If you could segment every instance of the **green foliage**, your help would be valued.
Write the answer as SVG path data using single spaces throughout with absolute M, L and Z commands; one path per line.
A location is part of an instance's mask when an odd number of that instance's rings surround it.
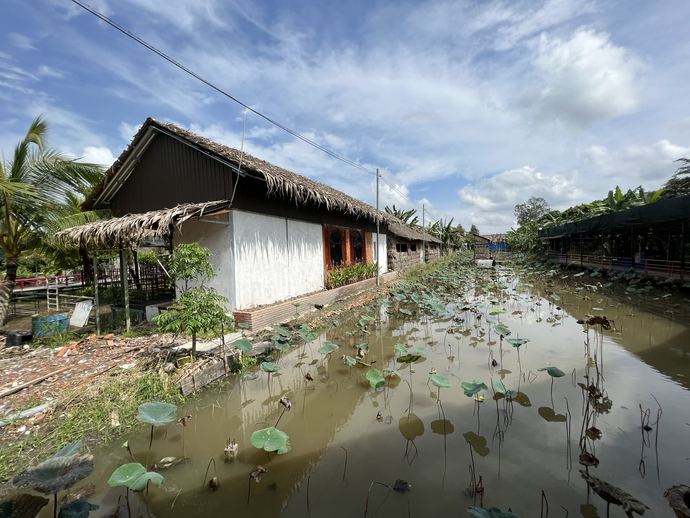
M 355 263 L 350 265 L 336 266 L 327 271 L 326 280 L 326 288 L 330 289 L 350 284 L 376 276 L 376 263 Z
M 250 441 L 251 440 L 252 445 L 259 449 L 263 449 L 268 452 L 275 451 L 279 454 L 287 453 L 291 449 L 288 435 L 274 427 L 269 427 L 264 429 L 258 430 L 252 433 Z
M 417 228 L 419 220 L 417 216 L 415 216 L 416 212 L 416 209 L 411 209 L 406 211 L 402 209 L 397 209 L 393 204 L 392 209 L 386 205 L 385 211 L 390 214 L 401 220 L 404 224 L 411 228 Z
M 526 343 L 530 342 L 530 339 L 526 338 L 510 338 L 506 339 L 506 343 L 507 342 L 514 347 L 517 348 Z
M 137 259 L 140 265 L 152 266 L 158 264 L 158 255 L 152 251 L 142 252 L 137 255 Z
M 77 454 L 81 445 L 81 440 L 68 445 L 52 457 L 37 465 L 29 467 L 13 479 L 12 484 L 18 487 L 25 485 L 31 486 L 34 490 L 47 495 L 51 495 L 67 489 L 88 476 L 94 470 L 93 457 L 89 454 Z
M 385 380 L 381 372 L 378 369 L 372 368 L 366 374 L 367 379 L 370 383 L 372 388 L 376 389 L 381 388 L 385 385 Z
M 109 487 L 116 487 L 125 486 L 134 491 L 140 492 L 146 489 L 149 482 L 159 486 L 164 481 L 164 477 L 158 473 L 154 472 L 147 472 L 146 468 L 139 463 L 128 463 L 117 468 L 113 473 L 108 481 Z
M 477 394 L 482 390 L 488 390 L 488 387 L 484 383 L 477 380 L 470 381 L 465 381 L 461 383 L 461 388 L 463 389 L 464 393 L 468 398 Z
M 171 278 L 172 286 L 177 285 L 181 291 L 186 292 L 189 288 L 189 283 L 198 283 L 202 286 L 204 281 L 209 280 L 216 276 L 213 266 L 209 260 L 211 255 L 209 249 L 201 246 L 197 243 L 181 244 L 177 246 L 169 260 L 168 267 L 168 272 Z M 181 282 L 184 286 L 179 286 Z
M 242 338 L 234 342 L 235 347 L 239 350 L 245 353 L 251 351 L 252 347 L 252 343 L 247 339 Z
M 276 372 L 280 370 L 280 366 L 278 364 L 271 362 L 262 362 L 260 365 L 261 370 L 265 372 Z
M 99 506 L 88 502 L 85 498 L 81 497 L 73 501 L 62 506 L 58 515 L 58 518 L 88 518 L 91 511 L 99 509 Z
M 324 341 L 323 345 L 318 350 L 319 353 L 323 354 L 327 354 L 332 352 L 333 351 L 338 349 L 338 346 L 328 341 Z
M 453 386 L 449 381 L 447 377 L 439 374 L 430 374 L 430 380 L 433 385 L 440 388 L 449 388 Z
M 138 410 L 137 420 L 144 423 L 150 424 L 153 426 L 165 426 L 176 419 L 177 406 L 169 403 L 161 402 L 148 402 L 139 405 Z
M 536 221 L 546 214 L 550 212 L 550 208 L 548 203 L 544 198 L 531 196 L 525 203 L 516 205 L 514 209 L 514 213 L 517 219 L 517 223 L 520 227 L 527 223 Z
M 546 367 L 537 369 L 539 371 L 545 371 L 552 377 L 561 377 L 565 376 L 565 373 L 561 371 L 561 370 L 554 366 L 548 366 L 550 367 Z

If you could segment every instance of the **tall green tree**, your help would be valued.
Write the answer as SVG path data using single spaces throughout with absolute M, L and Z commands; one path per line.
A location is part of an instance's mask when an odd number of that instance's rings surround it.
M 550 208 L 548 203 L 544 198 L 531 196 L 525 203 L 516 205 L 514 209 L 514 213 L 517 219 L 518 227 L 530 222 L 536 221 L 546 214 L 550 212 Z
M 72 160 L 47 146 L 48 123 L 41 117 L 37 117 L 31 124 L 24 138 L 19 142 L 10 158 L 0 160 L 0 247 L 5 254 L 6 270 L 5 280 L 0 288 L 0 324 L 4 324 L 11 295 L 15 285 L 18 261 L 22 254 L 38 245 L 46 234 L 48 225 L 64 216 L 68 193 L 75 191 L 80 192 L 99 181 L 103 172 L 96 166 Z
M 472 224 L 469 232 L 467 233 L 465 238 L 468 248 L 472 248 L 474 244 L 474 234 L 479 235 L 479 230 L 476 226 L 475 224 Z

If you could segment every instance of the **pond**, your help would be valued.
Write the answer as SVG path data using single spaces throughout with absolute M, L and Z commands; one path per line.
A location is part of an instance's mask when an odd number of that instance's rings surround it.
M 629 293 L 600 279 L 548 267 L 476 269 L 458 261 L 455 266 L 424 280 L 425 286 L 402 283 L 372 307 L 356 309 L 361 315 L 273 359 L 281 370 L 271 373 L 259 370 L 208 392 L 198 402 L 178 410 L 178 416 L 193 415 L 184 433 L 186 460 L 164 471 L 165 482 L 139 501 L 132 497 L 132 514 L 165 517 L 212 516 L 356 516 L 418 516 L 466 516 L 467 506 L 497 507 L 523 517 L 537 517 L 548 504 L 550 516 L 606 517 L 606 502 L 589 488 L 580 470 L 629 492 L 648 507 L 647 516 L 674 516 L 662 493 L 673 485 L 690 483 L 690 337 L 684 297 L 659 290 L 646 295 Z M 119 444 L 94 452 L 96 470 L 85 482 L 95 482 L 98 492 L 90 500 L 102 507 L 96 513 L 105 516 L 113 509 L 124 488 L 108 489 L 107 480 L 117 467 L 132 460 Z M 183 455 L 183 427 L 172 424 L 154 429 L 152 459 Z M 251 433 L 277 424 L 289 437 L 291 450 L 281 456 L 252 446 Z M 140 463 L 146 458 L 150 430 L 144 427 L 128 441 L 135 457 Z M 223 461 L 226 441 L 237 441 L 239 452 L 234 462 Z M 366 376 L 371 367 L 381 371 L 385 384 L 376 390 Z M 206 471 L 219 479 L 220 489 L 212 494 L 203 483 Z M 258 482 L 249 479 L 249 472 L 258 464 L 268 469 Z M 588 316 L 607 316 L 605 325 L 577 323 Z M 330 355 L 317 352 L 326 342 L 338 345 Z M 410 484 L 408 492 L 391 490 L 399 479 Z M 611 504 L 610 516 L 625 516 L 624 510 Z M 291 411 L 283 413 L 282 396 L 291 399 Z M 362 357 L 354 367 L 340 357 L 357 357 Z M 397 361 L 404 356 L 420 357 L 411 363 Z M 314 381 L 304 381 L 308 371 Z

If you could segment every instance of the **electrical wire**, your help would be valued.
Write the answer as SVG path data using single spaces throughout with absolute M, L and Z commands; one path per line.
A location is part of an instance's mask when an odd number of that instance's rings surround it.
M 302 141 L 316 148 L 332 157 L 369 174 L 376 176 L 377 172 L 370 170 L 363 166 L 324 147 L 271 118 L 252 108 L 207 80 L 139 37 L 134 34 L 106 16 L 80 0 L 70 0 L 74 3 L 101 20 L 156 54 L 193 77 L 202 82 L 219 93 L 240 105 L 245 109 L 245 120 L 246 118 L 246 109 L 257 115 L 263 119 Z M 379 178 L 385 182 L 390 188 L 403 198 L 419 209 L 423 209 L 420 205 L 412 200 L 398 189 L 382 175 L 378 174 Z

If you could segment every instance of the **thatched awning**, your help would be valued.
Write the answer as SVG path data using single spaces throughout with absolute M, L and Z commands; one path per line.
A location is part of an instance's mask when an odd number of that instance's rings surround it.
M 404 224 L 400 219 L 390 216 L 390 220 L 388 223 L 388 229 L 391 234 L 398 236 L 409 241 L 420 241 L 424 240 L 427 242 L 440 243 L 440 239 L 435 236 L 428 233 L 424 235 L 420 229 L 413 229 Z
M 117 245 L 124 243 L 138 243 L 145 239 L 167 237 L 175 229 L 179 230 L 184 222 L 196 217 L 209 216 L 225 211 L 229 208 L 230 202 L 223 200 L 196 204 L 182 204 L 172 208 L 160 210 L 139 214 L 131 214 L 121 217 L 93 222 L 59 232 L 52 238 L 56 243 L 68 246 L 82 245 L 92 248 Z

